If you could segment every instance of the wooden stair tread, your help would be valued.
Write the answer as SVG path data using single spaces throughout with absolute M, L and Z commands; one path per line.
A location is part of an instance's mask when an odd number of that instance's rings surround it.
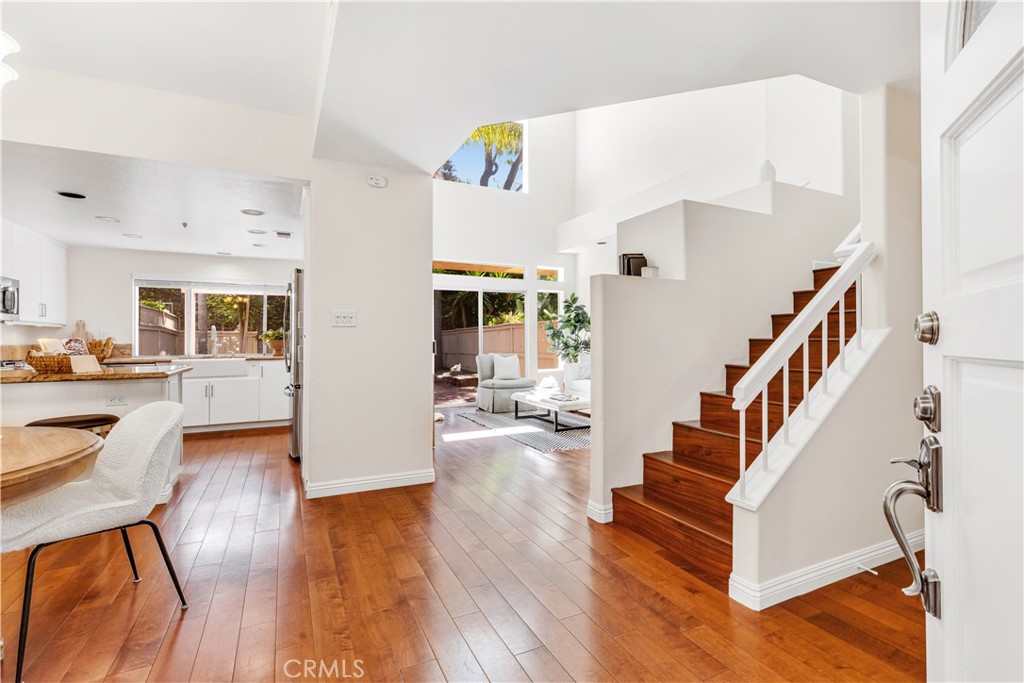
M 643 457 L 663 462 L 669 464 L 674 467 L 692 472 L 699 476 L 708 478 L 731 487 L 734 483 L 734 479 L 727 478 L 716 473 L 710 472 L 695 466 L 691 460 L 679 457 L 671 451 L 656 451 L 658 452 L 645 453 Z
M 673 424 L 690 428 L 702 431 L 719 437 L 723 437 L 738 440 L 738 434 L 726 432 L 712 428 L 704 427 L 698 419 L 691 421 L 674 421 Z M 760 439 L 751 437 L 747 437 L 747 441 L 760 445 Z
M 645 493 L 643 484 L 612 489 L 613 493 L 628 499 L 665 517 L 677 524 L 686 527 L 689 532 L 699 534 L 723 545 L 732 546 L 731 538 L 725 538 L 718 534 L 707 529 L 700 520 L 685 508 L 675 505 L 656 496 L 652 496 Z
M 732 396 L 724 391 L 720 392 L 714 391 L 700 391 L 701 395 L 705 395 L 733 400 Z M 768 403 L 770 405 L 782 406 L 783 405 L 782 401 L 779 401 L 769 398 Z M 760 396 L 754 399 L 752 403 L 757 403 L 761 400 Z
M 749 370 L 752 366 L 749 364 L 732 363 L 724 365 L 727 368 L 735 368 Z M 790 366 L 790 374 L 792 375 L 803 374 L 803 368 L 797 368 Z M 820 375 L 820 370 L 815 370 L 811 369 L 808 374 L 815 375 Z M 781 368 L 778 372 L 782 372 Z
M 750 338 L 749 341 L 756 342 L 773 342 L 777 340 L 777 337 L 764 338 L 763 336 L 758 338 Z M 838 342 L 841 340 L 837 337 L 833 337 L 831 336 L 827 338 L 829 342 Z M 814 338 L 820 345 L 821 338 L 820 336 Z

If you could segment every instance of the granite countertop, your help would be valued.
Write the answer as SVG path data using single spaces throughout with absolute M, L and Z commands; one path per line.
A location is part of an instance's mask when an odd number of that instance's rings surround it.
M 285 356 L 261 355 L 252 355 L 250 356 L 142 356 L 116 357 L 106 359 L 103 364 L 109 366 L 129 364 L 182 363 L 186 363 L 190 360 L 225 359 L 243 359 L 247 361 L 283 361 Z
M 160 369 L 140 367 L 106 367 L 95 373 L 38 373 L 31 369 L 7 370 L 0 372 L 0 384 L 33 383 L 75 381 L 95 381 L 112 380 L 116 381 L 150 379 L 164 379 L 184 373 L 192 370 L 192 366 L 176 364 L 164 369 Z

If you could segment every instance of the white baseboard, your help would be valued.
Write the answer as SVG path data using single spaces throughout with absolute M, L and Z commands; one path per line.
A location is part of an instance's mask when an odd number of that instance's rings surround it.
M 733 573 L 729 578 L 729 597 L 752 610 L 759 611 L 830 584 L 863 571 L 863 567 L 872 568 L 902 557 L 902 553 L 894 540 L 888 540 L 796 571 L 760 584 L 755 584 Z M 924 530 L 918 530 L 907 534 L 911 546 L 916 552 L 924 547 Z
M 431 468 L 422 470 L 403 472 L 389 475 L 361 477 L 323 482 L 307 483 L 306 488 L 306 497 L 310 499 L 366 491 L 376 490 L 430 483 L 435 482 L 435 471 Z
M 613 519 L 613 509 L 611 504 L 603 505 L 599 505 L 593 501 L 588 501 L 587 511 L 588 517 L 600 523 L 610 523 Z
M 272 420 L 252 422 L 236 423 L 230 423 L 214 425 L 202 425 L 186 427 L 182 430 L 184 434 L 193 434 L 224 431 L 256 429 L 278 427 L 292 426 L 293 422 L 290 418 L 285 420 Z
M 183 465 L 171 465 L 175 468 L 173 474 L 169 476 L 166 484 L 160 493 L 157 500 L 157 504 L 166 504 L 172 496 L 174 487 L 184 469 Z

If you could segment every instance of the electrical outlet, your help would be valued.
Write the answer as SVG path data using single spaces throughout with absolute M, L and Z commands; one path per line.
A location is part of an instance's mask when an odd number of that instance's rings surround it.
M 356 327 L 358 318 L 356 310 L 333 310 L 331 324 L 335 327 Z
M 127 406 L 127 398 L 124 396 L 110 396 L 106 398 L 105 405 L 109 407 Z

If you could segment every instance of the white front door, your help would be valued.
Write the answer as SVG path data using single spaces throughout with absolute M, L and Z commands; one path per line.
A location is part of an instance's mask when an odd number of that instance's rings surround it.
M 924 346 L 924 380 L 941 391 L 941 426 L 935 435 L 943 448 L 943 510 L 926 514 L 926 563 L 941 580 L 941 615 L 927 618 L 928 679 L 967 681 L 1024 680 L 1024 555 L 1024 483 L 1022 421 L 1024 410 L 1024 336 L 1021 317 L 1024 304 L 1024 174 L 1022 92 L 1024 5 L 1015 0 L 995 2 L 921 2 L 923 307 L 939 315 L 938 343 Z

